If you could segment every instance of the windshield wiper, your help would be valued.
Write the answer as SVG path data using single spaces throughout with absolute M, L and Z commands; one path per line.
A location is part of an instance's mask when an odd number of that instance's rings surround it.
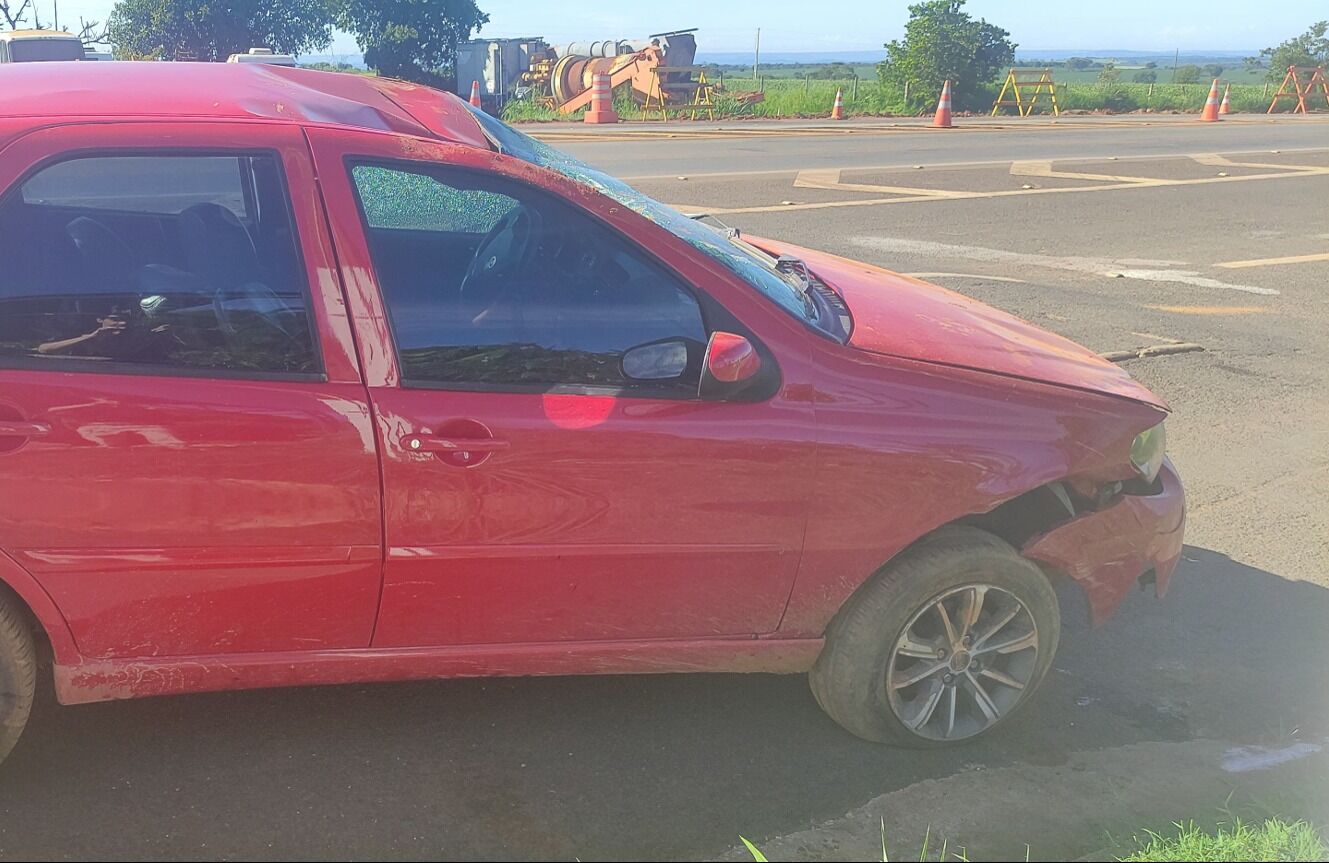
M 819 321 L 821 316 L 819 307 L 813 298 L 812 283 L 812 276 L 805 262 L 796 257 L 787 254 L 779 256 L 776 260 L 775 264 L 776 270 L 783 274 L 794 276 L 798 284 L 795 286 L 803 302 L 805 310 L 813 321 Z

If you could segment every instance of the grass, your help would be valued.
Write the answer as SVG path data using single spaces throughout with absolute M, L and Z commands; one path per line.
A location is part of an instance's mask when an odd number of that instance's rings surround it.
M 916 116 L 930 114 L 935 107 L 937 95 L 912 93 L 906 102 L 903 92 L 874 80 L 811 80 L 788 78 L 723 77 L 724 90 L 716 93 L 715 116 L 721 118 L 748 116 L 771 118 L 823 118 L 829 116 L 837 90 L 842 91 L 847 113 L 852 116 Z M 1197 113 L 1204 108 L 1210 84 L 1075 83 L 1057 79 L 1056 92 L 1061 111 L 1123 113 L 1142 111 Z M 1245 114 L 1265 113 L 1277 87 L 1260 84 L 1233 84 L 1229 95 L 1233 112 Z M 502 117 L 509 122 L 580 120 L 584 111 L 565 116 L 524 101 L 515 101 L 506 106 Z M 999 82 L 983 86 L 973 104 L 956 106 L 957 112 L 966 108 L 981 116 L 989 113 L 1000 89 Z M 615 108 L 625 120 L 649 119 L 621 88 L 616 93 Z M 741 93 L 761 91 L 765 100 L 746 106 L 737 98 Z M 1050 102 L 1044 93 L 1037 102 L 1038 113 L 1050 113 Z M 1311 109 L 1325 110 L 1325 103 L 1319 99 L 1311 101 Z M 670 118 L 688 118 L 689 112 L 670 111 Z M 1279 110 L 1288 111 L 1296 103 L 1283 99 Z M 1003 109 L 1004 114 L 1014 115 L 1013 109 Z
M 1212 834 L 1203 831 L 1193 823 L 1175 824 L 1176 836 L 1165 836 L 1148 830 L 1148 839 L 1137 852 L 1120 859 L 1125 863 L 1142 863 L 1146 861 L 1194 861 L 1200 863 L 1207 861 L 1329 861 L 1329 850 L 1316 829 L 1303 821 L 1288 823 L 1280 819 L 1272 819 L 1254 826 L 1238 820 Z
M 1316 829 L 1305 821 L 1287 822 L 1275 817 L 1255 826 L 1236 819 L 1227 827 L 1220 826 L 1214 834 L 1206 833 L 1193 823 L 1176 823 L 1176 836 L 1167 836 L 1146 830 L 1147 841 L 1137 840 L 1138 850 L 1126 857 L 1118 858 L 1123 863 L 1170 863 L 1174 861 L 1191 861 L 1197 863 L 1236 861 L 1329 861 L 1329 849 Z M 944 841 L 937 859 L 968 862 L 963 848 L 958 852 L 951 851 Z M 752 842 L 740 835 L 743 845 L 756 863 L 767 863 L 767 858 Z M 931 834 L 929 827 L 918 860 L 929 860 Z M 881 860 L 885 863 L 889 861 L 884 820 L 882 830 Z M 1030 855 L 1030 847 L 1026 846 L 1026 861 Z

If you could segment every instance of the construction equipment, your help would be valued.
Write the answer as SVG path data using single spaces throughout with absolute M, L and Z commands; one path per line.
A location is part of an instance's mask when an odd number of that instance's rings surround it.
M 597 74 L 608 74 L 612 90 L 628 84 L 637 104 L 678 108 L 696 103 L 704 107 L 710 98 L 710 89 L 699 95 L 697 76 L 701 68 L 692 65 L 696 55 L 695 29 L 656 33 L 643 40 L 618 39 L 575 42 L 554 47 L 541 38 L 473 40 L 458 47 L 457 76 L 459 90 L 478 80 L 485 107 L 500 108 L 511 98 L 528 98 L 537 104 L 568 114 L 590 105 L 592 85 Z
M 1278 90 L 1274 95 L 1267 113 L 1275 113 L 1280 99 L 1295 99 L 1297 103 L 1291 113 L 1308 113 L 1307 97 L 1322 94 L 1329 104 L 1329 83 L 1326 79 L 1323 67 L 1298 66 L 1291 65 L 1288 70 Z
M 1002 107 L 1016 107 L 1019 117 L 1029 116 L 1033 111 L 1039 96 L 1045 93 L 1050 96 L 1053 116 L 1059 116 L 1059 109 L 1051 68 L 1031 69 L 1017 67 L 1010 69 L 992 110 L 992 116 L 997 116 Z M 1008 93 L 1013 95 L 1013 99 L 1006 98 Z

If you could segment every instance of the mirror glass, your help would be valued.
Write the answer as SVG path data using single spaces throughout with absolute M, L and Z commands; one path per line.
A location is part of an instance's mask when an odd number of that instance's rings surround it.
M 680 340 L 668 340 L 639 346 L 628 350 L 622 357 L 622 366 L 625 377 L 635 380 L 666 380 L 678 378 L 686 372 L 688 361 L 687 344 Z

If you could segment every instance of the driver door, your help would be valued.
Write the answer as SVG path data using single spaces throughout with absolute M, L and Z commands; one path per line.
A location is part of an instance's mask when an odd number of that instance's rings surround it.
M 751 636 L 777 629 L 799 562 L 811 467 L 810 411 L 805 403 L 703 401 L 696 396 L 701 357 L 718 308 L 713 300 L 599 218 L 613 203 L 589 193 L 576 203 L 550 190 L 544 171 L 473 149 L 333 131 L 309 131 L 359 339 L 383 460 L 387 558 L 375 647 Z M 680 367 L 626 378 L 623 359 L 634 347 L 680 341 L 689 347 Z

